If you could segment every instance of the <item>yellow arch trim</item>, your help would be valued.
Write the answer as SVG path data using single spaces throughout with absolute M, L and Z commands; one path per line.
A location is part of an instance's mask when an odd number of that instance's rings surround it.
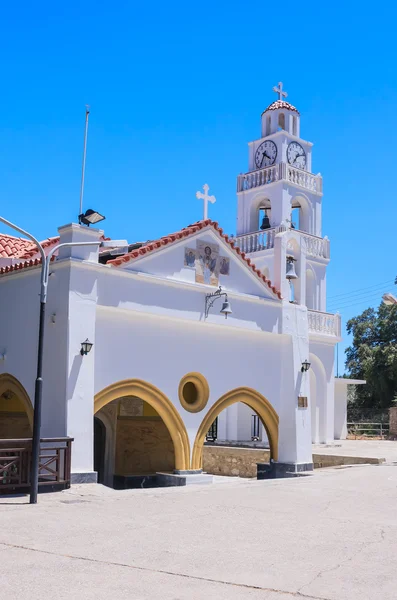
M 175 407 L 165 394 L 153 385 L 147 382 L 136 379 L 128 379 L 114 383 L 107 387 L 96 395 L 94 401 L 94 414 L 107 404 L 112 401 L 124 396 L 134 396 L 138 397 L 152 406 L 157 412 L 164 422 L 168 429 L 174 445 L 175 457 L 175 468 L 179 470 L 188 470 L 190 462 L 190 447 L 188 435 L 183 420 Z
M 31 428 L 33 427 L 33 407 L 30 398 L 22 384 L 15 377 L 8 373 L 0 374 L 0 395 L 9 390 L 15 394 L 22 402 L 24 406 Z
M 247 405 L 257 413 L 261 420 L 266 430 L 268 437 L 270 446 L 271 458 L 278 461 L 279 418 L 276 411 L 267 399 L 254 389 L 246 387 L 241 387 L 230 391 L 225 394 L 212 406 L 202 422 L 197 433 L 193 449 L 192 462 L 192 469 L 202 469 L 202 454 L 205 437 L 210 427 L 217 416 L 226 408 L 237 402 L 241 402 Z

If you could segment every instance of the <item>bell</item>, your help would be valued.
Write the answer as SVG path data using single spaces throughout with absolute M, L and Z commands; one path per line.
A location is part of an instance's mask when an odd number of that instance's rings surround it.
M 264 215 L 260 229 L 263 230 L 270 229 L 271 227 L 270 221 L 267 215 L 267 213 L 264 214 L 266 215 Z
M 232 314 L 232 312 L 230 304 L 227 299 L 226 299 L 221 308 L 220 313 L 225 315 L 225 318 L 227 318 L 228 314 Z
M 298 278 L 298 277 L 295 270 L 295 266 L 294 264 L 295 260 L 292 258 L 287 258 L 286 273 L 286 278 L 289 280 L 294 280 Z

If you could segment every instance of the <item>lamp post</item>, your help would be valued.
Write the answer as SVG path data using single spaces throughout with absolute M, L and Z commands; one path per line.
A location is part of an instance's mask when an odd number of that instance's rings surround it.
M 35 383 L 34 404 L 33 432 L 32 441 L 32 455 L 30 479 L 31 484 L 30 489 L 30 503 L 33 504 L 37 503 L 39 471 L 40 437 L 42 393 L 43 379 L 42 374 L 44 339 L 45 311 L 47 298 L 47 292 L 50 262 L 53 255 L 57 250 L 63 247 L 82 246 L 99 246 L 101 242 L 67 242 L 59 244 L 52 248 L 46 257 L 44 250 L 39 241 L 31 234 L 5 219 L 0 216 L 0 222 L 17 231 L 33 241 L 36 245 L 40 253 L 42 262 L 41 271 L 40 298 L 39 327 L 37 358 L 37 370 Z

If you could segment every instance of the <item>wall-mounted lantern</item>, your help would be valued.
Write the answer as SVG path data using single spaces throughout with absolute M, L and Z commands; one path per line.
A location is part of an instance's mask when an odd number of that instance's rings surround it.
M 89 342 L 88 338 L 87 337 L 86 341 L 81 343 L 81 348 L 80 352 L 82 356 L 86 355 L 91 351 L 93 344 L 94 343 Z
M 303 372 L 307 372 L 310 368 L 311 364 L 308 360 L 306 360 L 302 362 L 301 370 L 302 374 Z

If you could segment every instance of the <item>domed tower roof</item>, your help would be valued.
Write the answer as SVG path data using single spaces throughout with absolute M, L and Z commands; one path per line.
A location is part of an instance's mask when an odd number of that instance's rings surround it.
M 279 99 L 270 104 L 263 112 L 262 114 L 267 113 L 265 112 L 280 109 L 284 109 L 289 110 L 295 112 L 299 115 L 300 114 L 296 107 L 285 101 Z

